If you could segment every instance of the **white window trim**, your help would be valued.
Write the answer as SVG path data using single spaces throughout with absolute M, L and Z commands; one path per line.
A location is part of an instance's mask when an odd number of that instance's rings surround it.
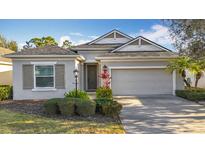
M 110 88 L 112 88 L 112 70 L 115 69 L 143 69 L 158 68 L 164 69 L 168 66 L 127 66 L 129 67 L 125 66 L 115 66 L 113 67 L 108 67 L 108 68 L 110 75 L 111 78 L 110 83 Z M 172 93 L 175 97 L 176 93 L 175 95 L 176 85 L 176 71 L 175 69 L 172 73 Z
M 31 64 L 36 65 L 54 65 L 58 62 L 31 62 Z
M 33 71 L 34 85 L 34 89 L 33 87 L 32 91 L 54 91 L 56 90 L 55 85 L 55 66 L 56 62 L 31 62 L 32 65 L 33 63 Z M 54 84 L 53 87 L 36 87 L 36 78 L 35 67 L 37 66 L 53 66 L 53 80 Z

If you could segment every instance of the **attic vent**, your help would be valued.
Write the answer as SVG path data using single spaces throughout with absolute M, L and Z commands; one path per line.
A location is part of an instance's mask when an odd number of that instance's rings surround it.
M 142 39 L 141 40 L 141 45 L 152 45 L 150 43 Z
M 104 38 L 114 38 L 114 33 L 112 33 L 110 34 Z
M 139 39 L 135 41 L 131 43 L 129 44 L 131 45 L 139 45 Z

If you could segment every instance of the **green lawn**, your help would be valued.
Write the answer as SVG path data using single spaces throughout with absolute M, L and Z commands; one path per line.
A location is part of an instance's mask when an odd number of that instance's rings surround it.
M 26 114 L 18 113 L 11 111 L 3 109 L 0 109 L 0 134 L 4 134 L 6 133 L 13 134 L 17 133 L 18 134 L 42 134 L 47 133 L 54 134 L 61 133 L 80 134 L 90 134 L 88 133 L 97 134 L 115 134 L 124 133 L 124 131 L 121 124 L 116 122 L 97 122 L 86 120 L 67 120 L 55 119 Z

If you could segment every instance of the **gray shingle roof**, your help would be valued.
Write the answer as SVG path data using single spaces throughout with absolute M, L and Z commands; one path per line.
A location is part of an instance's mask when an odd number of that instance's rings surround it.
M 140 57 L 138 58 L 143 57 L 145 58 L 148 57 L 146 58 L 151 57 L 161 58 L 164 57 L 162 58 L 166 57 L 170 58 L 178 56 L 178 54 L 173 52 L 161 51 L 140 51 L 136 52 L 124 52 L 122 53 L 118 52 L 110 53 L 106 53 L 100 56 L 98 56 L 98 58 L 111 57 L 129 57 L 127 58 L 137 57 L 135 58 Z
M 66 49 L 56 46 L 45 46 L 47 47 L 43 47 L 39 48 L 41 47 L 36 48 L 24 49 L 22 51 L 9 54 L 7 55 L 77 55 L 77 53 L 75 53 L 75 52 L 68 49 Z

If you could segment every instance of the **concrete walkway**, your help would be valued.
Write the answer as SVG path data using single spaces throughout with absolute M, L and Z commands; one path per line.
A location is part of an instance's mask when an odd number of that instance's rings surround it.
M 118 101 L 123 104 L 123 109 L 120 116 L 123 125 L 127 133 L 141 133 L 154 134 L 165 133 L 163 134 L 172 133 L 205 133 L 205 107 L 197 104 L 196 103 L 172 96 L 153 96 L 151 97 L 141 97 L 137 98 L 135 97 L 131 98 L 121 97 L 117 98 Z

